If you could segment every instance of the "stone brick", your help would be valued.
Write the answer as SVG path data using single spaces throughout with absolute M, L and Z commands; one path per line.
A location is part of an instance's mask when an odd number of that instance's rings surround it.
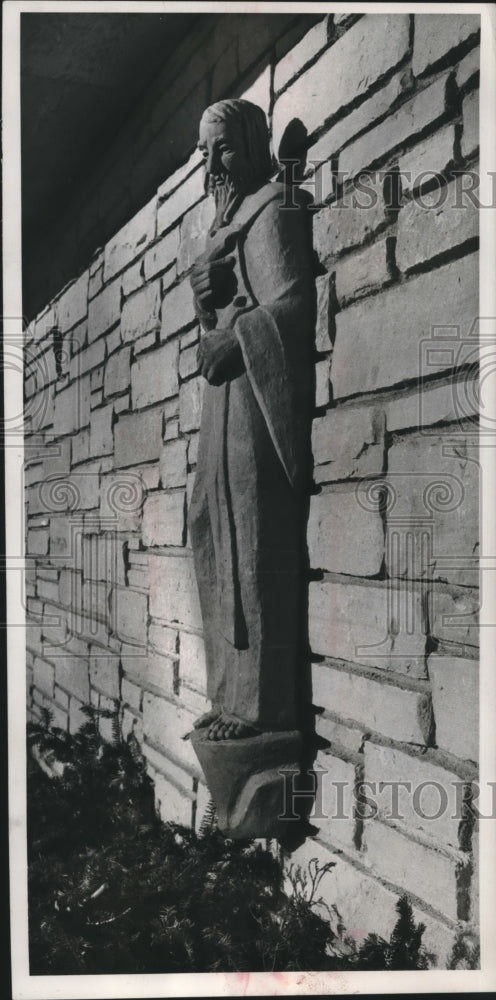
M 141 706 L 142 692 L 141 688 L 131 682 L 123 677 L 121 685 L 121 695 L 123 704 L 128 706 L 138 712 L 141 710 Z
M 330 383 L 329 379 L 330 369 L 330 360 L 327 358 L 320 361 L 315 364 L 315 406 L 320 407 L 327 406 L 330 400 Z
M 141 356 L 131 367 L 131 396 L 133 409 L 137 409 L 174 396 L 179 391 L 178 372 L 179 346 L 177 339 Z
M 187 161 L 175 171 L 169 175 L 158 189 L 157 195 L 160 203 L 164 202 L 167 197 L 174 191 L 181 186 L 184 182 L 191 174 L 199 169 L 203 161 L 202 155 L 199 149 L 195 148 Z
M 371 793 L 382 817 L 400 821 L 408 828 L 421 831 L 440 842 L 458 848 L 460 844 L 460 824 L 462 817 L 462 794 L 464 783 L 456 773 L 439 766 L 425 756 L 407 754 L 394 747 L 382 746 L 367 740 L 364 745 L 364 779 L 376 786 Z
M 179 677 L 180 683 L 186 683 L 202 693 L 206 692 L 206 666 L 204 645 L 202 637 L 194 633 L 181 631 L 179 635 Z
M 147 633 L 148 603 L 146 595 L 138 592 L 118 587 L 114 587 L 111 594 L 111 613 L 113 625 L 113 630 L 119 639 L 126 642 L 142 646 L 146 645 Z
M 480 47 L 477 47 L 469 52 L 461 61 L 456 70 L 456 83 L 458 88 L 461 89 L 470 83 L 474 82 L 475 75 L 479 74 L 480 66 Z
M 421 342 L 430 337 L 432 328 L 439 326 L 455 325 L 468 332 L 478 312 L 478 276 L 477 255 L 471 255 L 377 295 L 366 302 L 356 303 L 336 316 L 336 337 L 331 372 L 334 399 L 394 385 L 419 376 L 419 354 Z M 463 351 L 438 351 L 436 360 L 432 351 L 429 363 L 429 374 L 449 369 L 464 362 Z
M 363 576 L 375 576 L 380 570 L 384 555 L 384 532 L 381 515 L 378 510 L 365 510 L 354 491 L 324 493 L 311 497 L 308 527 L 308 543 L 311 566 L 332 572 Z
M 397 431 L 409 428 L 434 428 L 424 433 L 435 433 L 435 424 L 440 423 L 453 423 L 459 420 L 476 416 L 478 412 L 478 379 L 470 374 L 463 374 L 460 378 L 453 377 L 438 384 L 426 382 L 419 393 L 418 389 L 409 392 L 402 390 L 400 395 L 394 396 L 385 403 L 386 421 L 388 431 Z
M 387 259 L 387 239 L 379 239 L 375 243 L 341 259 L 336 263 L 335 279 L 336 299 L 340 307 L 357 297 L 369 291 L 377 289 L 391 279 Z
M 168 269 L 175 263 L 179 248 L 179 242 L 180 230 L 178 225 L 177 227 L 169 232 L 146 252 L 144 259 L 144 274 L 147 281 L 155 277 L 162 272 Z
M 130 471 L 123 473 L 111 473 L 101 477 L 99 497 L 100 507 L 100 516 L 103 521 L 115 520 L 115 530 L 122 531 L 138 531 L 141 521 L 141 513 L 144 496 L 144 488 L 141 476 L 136 472 Z
M 463 114 L 463 129 L 461 143 L 461 151 L 463 157 L 468 158 L 474 154 L 479 146 L 479 95 L 478 91 L 474 91 L 464 99 L 462 108 Z
M 480 601 L 478 591 L 471 591 L 466 588 L 451 588 L 451 590 L 441 590 L 437 587 L 429 591 L 429 611 L 430 631 L 433 637 L 446 641 L 469 645 L 477 647 L 479 643 L 478 613 Z
M 274 151 L 277 157 L 281 138 L 288 123 L 296 117 L 302 119 L 310 135 L 327 120 L 362 95 L 381 77 L 400 63 L 407 54 L 409 29 L 407 15 L 365 15 L 356 23 L 275 101 L 273 127 Z M 333 87 L 329 88 L 329 79 L 333 80 Z M 322 100 L 323 93 L 327 99 Z
M 346 177 L 351 177 L 383 159 L 397 147 L 411 141 L 414 136 L 419 135 L 446 113 L 446 88 L 449 74 L 444 74 L 428 87 L 415 95 L 410 101 L 403 105 L 393 114 L 345 148 L 339 156 L 339 172 Z
M 313 652 L 339 659 L 372 666 L 380 670 L 393 671 L 416 677 L 425 677 L 425 636 L 420 593 L 413 588 L 393 589 L 390 585 L 368 586 L 361 584 L 324 581 L 311 583 L 309 590 L 309 638 Z M 325 707 L 333 708 L 332 703 Z
M 196 259 L 204 250 L 206 236 L 214 218 L 215 207 L 213 198 L 208 197 L 190 210 L 183 218 L 180 225 L 180 244 L 177 259 L 177 271 L 178 275 L 190 269 Z
M 69 696 L 59 687 L 55 686 L 55 691 L 54 698 L 55 696 L 55 701 L 64 711 L 68 711 L 69 707 Z
M 246 78 L 243 82 L 243 88 L 240 94 L 240 98 L 256 104 L 261 107 L 267 116 L 269 115 L 271 99 L 271 78 L 272 74 L 271 67 L 268 63 L 261 72 L 256 68 L 253 81 L 246 86 Z
M 115 280 L 104 287 L 102 291 L 90 301 L 88 309 L 88 341 L 91 343 L 119 322 L 121 314 L 121 284 L 119 280 Z
M 59 602 L 59 588 L 57 582 L 46 580 L 39 578 L 37 584 L 36 592 L 38 597 L 42 599 L 46 599 L 50 601 Z
M 103 263 L 92 273 L 90 272 L 88 288 L 88 299 L 92 298 L 100 292 L 103 287 Z
M 303 37 L 277 64 L 274 75 L 274 89 L 277 93 L 289 82 L 328 44 L 329 16 L 327 15 L 307 32 Z
M 189 377 L 198 373 L 198 365 L 197 356 L 198 348 L 196 344 L 191 347 L 181 351 L 179 359 L 179 374 L 182 379 L 186 379 Z
M 153 778 L 156 805 L 159 817 L 163 823 L 175 823 L 188 827 L 192 825 L 193 804 L 192 797 L 186 796 L 184 788 L 179 788 L 162 774 L 156 771 Z
M 156 196 L 140 210 L 105 246 L 104 257 L 104 281 L 108 281 L 130 264 L 146 247 L 154 237 L 155 233 L 156 205 Z
M 123 306 L 121 322 L 122 337 L 124 342 L 134 341 L 160 328 L 160 282 L 157 280 L 146 285 L 125 301 Z
M 142 531 L 143 544 L 147 547 L 156 546 L 181 546 L 183 542 L 185 519 L 185 496 L 184 491 L 169 493 L 161 493 L 157 495 L 152 495 L 147 498 L 144 505 Z
M 466 859 L 457 851 L 440 851 L 432 850 L 422 843 L 406 837 L 395 828 L 377 821 L 368 821 L 365 826 L 364 838 L 367 862 L 373 870 L 408 892 L 412 892 L 440 912 L 455 921 L 459 915 L 458 906 L 457 877 Z
M 406 193 L 418 190 L 425 183 L 432 180 L 433 174 L 439 175 L 444 173 L 453 163 L 454 159 L 455 135 L 455 127 L 451 122 L 426 138 L 400 157 L 398 163 L 400 174 L 402 191 Z
M 327 752 L 318 754 L 314 764 L 317 780 L 316 797 L 313 809 L 309 816 L 310 823 L 318 828 L 320 838 L 334 845 L 342 845 L 353 848 L 356 834 L 355 803 L 355 763 Z
M 328 351 L 331 345 L 333 329 L 331 304 L 330 300 L 332 285 L 330 274 L 326 274 L 316 278 L 316 292 L 317 304 L 316 327 L 315 346 L 317 351 Z
M 95 646 L 92 648 L 89 663 L 89 673 L 91 685 L 109 697 L 117 700 L 120 695 L 120 663 L 118 655 L 105 655 L 102 650 Z
M 72 695 L 76 696 L 85 704 L 89 704 L 89 677 L 88 662 L 87 658 L 80 657 L 73 655 L 58 655 L 54 658 L 57 684 Z
M 126 391 L 130 385 L 130 367 L 131 347 L 124 347 L 109 357 L 106 363 L 104 381 L 104 392 L 105 396 L 109 396 Z
M 142 683 L 144 688 L 155 690 L 155 693 L 162 693 L 167 696 L 173 696 L 175 688 L 176 658 L 173 654 L 166 656 L 155 653 L 149 652 L 146 661 L 146 666 L 143 674 Z
M 124 296 L 128 297 L 134 292 L 141 288 L 144 283 L 143 266 L 143 261 L 139 260 L 125 270 L 122 275 L 122 291 Z
M 82 590 L 82 612 L 90 619 L 98 619 L 102 622 L 106 622 L 108 618 L 108 589 L 105 583 L 91 579 L 84 579 Z
M 178 632 L 177 628 L 172 628 L 154 622 L 150 624 L 148 635 L 150 648 L 154 649 L 162 655 L 176 654 L 178 646 Z
M 421 692 L 389 684 L 385 688 L 383 684 L 372 678 L 358 673 L 352 673 L 322 664 L 312 665 L 313 701 L 315 705 L 326 707 L 344 716 L 349 716 L 362 725 L 393 739 L 420 744 L 427 745 L 431 727 L 431 706 L 429 696 Z
M 358 246 L 387 223 L 388 211 L 383 194 L 384 176 L 379 173 L 367 175 L 362 188 L 352 187 L 341 200 L 324 207 L 315 214 L 313 221 L 313 237 L 314 247 L 322 263 L 326 266 L 344 251 Z
M 459 194 L 460 189 L 458 179 L 442 188 L 423 195 L 420 200 L 413 199 L 399 212 L 396 249 L 396 263 L 400 270 L 407 272 L 429 261 L 448 250 L 459 246 L 467 241 L 477 239 L 479 231 L 479 217 L 478 210 L 471 201 L 461 205 Z
M 86 317 L 88 310 L 88 288 L 89 276 L 87 270 L 76 280 L 69 287 L 62 295 L 57 304 L 57 318 L 59 329 L 63 333 L 72 328 L 82 321 Z
M 39 657 L 35 657 L 33 668 L 33 682 L 36 688 L 45 694 L 50 698 L 54 698 L 54 691 L 55 669 L 53 664 L 47 662 Z
M 167 756 L 178 763 L 186 766 L 191 773 L 199 776 L 201 771 L 190 741 L 182 739 L 193 727 L 194 716 L 183 708 L 179 702 L 160 697 L 145 691 L 143 698 L 143 719 L 145 739 L 159 747 L 163 747 Z
M 428 69 L 433 67 L 441 60 L 480 29 L 480 16 L 464 14 L 451 14 L 447 22 L 444 14 L 416 14 L 414 40 L 412 69 L 415 75 L 420 75 Z
M 45 529 L 34 529 L 28 531 L 27 538 L 27 553 L 30 555 L 44 556 L 48 554 L 49 548 L 49 531 Z
M 315 730 L 318 735 L 325 739 L 331 744 L 331 748 L 340 747 L 353 753 L 361 752 L 363 742 L 365 734 L 364 727 L 358 725 L 351 720 L 345 719 L 341 719 L 332 713 L 326 712 L 315 717 Z
M 459 657 L 432 654 L 428 660 L 428 669 L 432 690 L 437 746 L 461 758 L 477 761 L 479 756 L 479 669 L 477 660 Z
M 69 730 L 71 734 L 74 734 L 80 730 L 88 721 L 87 717 L 82 710 L 84 704 L 72 696 L 70 700 L 69 719 Z
M 198 628 L 201 628 L 201 619 L 196 581 L 192 559 L 188 557 L 167 555 L 150 555 L 150 612 L 152 617 L 164 620 L 170 623 L 177 623 Z
M 75 552 L 75 536 L 77 532 L 82 530 L 82 521 L 79 522 L 69 514 L 52 515 L 50 519 L 50 552 L 52 556 L 66 555 L 70 559 L 74 558 Z
M 390 576 L 444 580 L 448 582 L 477 585 L 478 516 L 479 500 L 479 469 L 475 454 L 471 459 L 464 442 L 450 446 L 447 436 L 412 436 L 399 441 L 389 449 L 388 480 L 394 493 L 387 517 L 387 538 L 386 565 Z
M 181 385 L 180 389 L 179 400 L 180 432 L 182 433 L 198 429 L 200 425 L 202 403 L 205 380 L 201 377 L 197 377 Z
M 332 408 L 325 416 L 314 419 L 312 430 L 312 447 L 316 466 L 315 477 L 318 481 L 333 481 L 379 474 L 385 469 L 384 422 L 383 412 L 379 407 L 363 406 Z M 318 466 L 324 466 L 323 470 L 319 470 Z
M 383 88 L 336 123 L 310 147 L 307 153 L 307 167 L 315 173 L 315 198 L 319 201 L 319 170 L 323 171 L 324 164 L 355 136 L 389 111 L 394 102 L 403 94 L 407 85 L 407 75 L 401 72 L 392 78 Z
M 161 406 L 143 412 L 120 416 L 114 427 L 115 453 L 115 463 L 117 467 L 123 467 L 135 464 L 137 460 L 142 461 L 152 461 L 160 456 L 162 445 L 162 436 L 163 414 Z
M 90 433 L 90 455 L 93 457 L 106 454 L 112 454 L 114 446 L 113 437 L 113 429 L 114 411 L 112 405 L 107 405 L 93 410 L 91 418 Z
M 157 235 L 161 234 L 172 227 L 188 210 L 205 196 L 204 188 L 203 169 L 197 168 L 163 201 L 159 204 L 157 214 Z M 158 194 L 159 200 L 162 196 L 163 188 L 159 188 Z
M 163 300 L 162 309 L 161 340 L 167 340 L 177 332 L 195 322 L 196 318 L 193 305 L 193 296 L 189 280 L 185 279 L 168 290 Z
M 67 387 L 56 393 L 54 401 L 53 420 L 54 431 L 56 435 L 72 434 L 80 428 L 89 424 L 90 420 L 90 376 L 85 377 L 68 385 Z

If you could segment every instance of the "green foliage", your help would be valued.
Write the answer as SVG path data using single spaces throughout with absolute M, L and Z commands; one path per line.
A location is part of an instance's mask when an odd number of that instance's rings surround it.
M 62 777 L 51 777 L 28 756 L 28 816 L 30 959 L 31 974 L 156 973 L 160 972 L 341 970 L 351 968 L 427 968 L 427 957 L 421 946 L 423 927 L 414 923 L 408 901 L 398 901 L 399 918 L 389 943 L 372 934 L 358 950 L 348 938 L 339 922 L 335 927 L 321 914 L 326 905 L 318 895 L 320 881 L 333 864 L 319 868 L 314 858 L 306 870 L 293 864 L 285 874 L 281 861 L 258 843 L 227 840 L 216 830 L 213 804 L 207 809 L 200 834 L 176 824 L 162 823 L 155 814 L 152 788 L 137 740 L 122 741 L 116 714 L 86 708 L 87 722 L 74 736 L 50 725 L 49 712 L 29 728 L 28 741 L 45 760 L 64 764 Z M 113 744 L 105 743 L 99 736 L 98 717 L 112 717 Z

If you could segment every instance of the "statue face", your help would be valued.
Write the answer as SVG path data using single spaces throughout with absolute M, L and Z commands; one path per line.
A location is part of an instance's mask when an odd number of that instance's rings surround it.
M 223 186 L 228 181 L 239 190 L 242 188 L 243 168 L 243 157 L 238 144 L 225 122 L 210 122 L 202 120 L 200 124 L 198 147 L 203 154 L 205 170 L 205 185 L 207 190 L 214 194 L 216 188 Z

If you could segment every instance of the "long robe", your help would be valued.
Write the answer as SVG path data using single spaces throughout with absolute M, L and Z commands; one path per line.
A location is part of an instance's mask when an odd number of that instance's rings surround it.
M 302 198 L 297 208 L 283 207 L 284 187 L 274 182 L 245 198 L 229 225 L 207 238 L 206 257 L 223 249 L 235 256 L 238 287 L 232 302 L 216 314 L 217 329 L 233 329 L 241 347 L 245 372 L 222 386 L 205 385 L 196 478 L 190 506 L 190 527 L 204 629 L 207 669 L 207 695 L 227 711 L 264 731 L 296 728 L 298 723 L 297 674 L 300 663 L 302 520 L 308 471 L 311 386 L 310 372 L 314 317 L 314 287 L 308 218 Z

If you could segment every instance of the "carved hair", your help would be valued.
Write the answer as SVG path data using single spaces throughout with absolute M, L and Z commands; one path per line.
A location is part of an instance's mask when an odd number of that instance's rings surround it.
M 216 102 L 207 108 L 202 117 L 203 122 L 220 122 L 228 124 L 235 137 L 240 139 L 246 159 L 249 173 L 254 181 L 259 182 L 268 180 L 273 172 L 273 167 L 270 149 L 268 125 L 265 114 L 261 108 L 250 101 L 229 99 Z

